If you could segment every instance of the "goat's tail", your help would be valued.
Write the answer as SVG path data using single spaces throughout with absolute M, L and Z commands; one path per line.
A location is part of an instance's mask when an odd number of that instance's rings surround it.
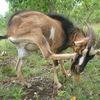
M 6 35 L 4 36 L 0 36 L 0 40 L 3 39 L 7 39 L 9 37 Z

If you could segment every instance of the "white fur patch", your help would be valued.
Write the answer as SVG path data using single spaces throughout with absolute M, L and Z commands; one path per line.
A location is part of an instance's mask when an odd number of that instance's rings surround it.
M 91 47 L 90 52 L 89 50 L 89 55 L 95 55 L 97 52 L 96 48 L 95 50 L 94 47 Z
M 87 48 L 82 51 L 82 56 L 79 60 L 79 64 L 80 66 L 83 62 L 85 57 L 86 57 L 86 54 L 88 50 Z
M 79 60 L 79 64 L 80 66 L 83 62 L 85 57 L 83 55 Z
M 52 27 L 50 31 L 50 39 L 54 40 L 55 31 L 56 30 Z
M 14 43 L 18 43 L 22 41 L 20 38 L 18 41 L 18 39 L 11 37 L 7 38 L 12 42 Z
M 28 54 L 27 50 L 24 49 L 24 45 L 23 47 L 17 47 L 18 52 L 18 56 L 21 58 L 24 58 L 28 56 Z
M 11 37 L 7 38 L 13 42 L 17 41 L 16 40 L 15 38 Z

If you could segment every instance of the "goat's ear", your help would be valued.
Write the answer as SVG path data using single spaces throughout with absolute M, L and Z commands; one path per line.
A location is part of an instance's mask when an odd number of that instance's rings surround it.
M 96 55 L 100 56 L 100 50 L 97 50 L 97 51 Z
M 85 46 L 87 43 L 89 38 L 85 38 L 79 41 L 74 41 L 74 45 L 78 47 L 83 46 Z
M 74 44 L 75 46 L 80 47 L 82 45 L 83 41 L 75 41 Z

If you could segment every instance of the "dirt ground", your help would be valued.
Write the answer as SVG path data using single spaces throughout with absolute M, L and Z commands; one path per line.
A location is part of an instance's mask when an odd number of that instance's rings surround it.
M 25 87 L 23 88 L 24 94 L 22 96 L 22 100 L 54 100 L 55 97 L 53 96 L 55 96 L 54 91 L 55 93 L 54 88 L 53 79 L 52 81 L 49 77 L 49 75 L 48 75 L 44 77 L 42 77 L 38 75 L 38 76 L 31 77 L 28 79 L 26 80 L 31 83 L 32 86 L 29 88 Z M 0 61 L 0 66 L 7 66 L 14 65 L 16 61 L 15 60 L 15 59 L 11 57 L 12 58 L 7 58 L 6 60 L 2 60 L 2 64 Z M 0 86 L 1 87 L 3 88 L 5 84 L 12 84 L 13 86 L 12 81 L 13 80 L 9 79 L 5 81 L 4 79 L 3 85 L 2 83 Z M 20 82 L 16 76 L 14 79 L 13 77 L 13 79 L 15 83 L 16 84 L 20 84 Z M 1 100 L 6 100 L 2 98 L 4 98 L 4 96 L 1 96 L 0 99 Z M 47 69 L 44 69 L 43 73 L 44 72 L 48 71 L 48 67 Z M 48 65 L 49 68 L 53 68 L 51 66 L 53 65 Z M 10 99 L 8 100 L 12 100 L 14 99 Z
M 24 88 L 23 91 L 25 91 L 25 95 L 22 96 L 22 100 L 53 100 L 53 84 L 46 76 L 45 78 L 38 80 L 40 81 L 33 82 L 31 87 L 29 88 Z

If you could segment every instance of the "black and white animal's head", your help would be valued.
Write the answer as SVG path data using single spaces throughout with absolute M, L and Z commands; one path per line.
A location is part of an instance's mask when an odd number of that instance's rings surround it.
M 91 26 L 87 23 L 88 31 L 89 29 L 88 36 L 89 37 L 88 40 L 87 44 L 85 48 L 86 49 L 81 50 L 81 53 L 77 54 L 75 58 L 72 62 L 71 66 L 71 70 L 76 76 L 76 74 L 80 74 L 84 69 L 88 62 L 97 54 L 98 54 L 99 50 L 98 49 L 100 46 L 100 34 L 99 36 L 99 40 L 97 44 L 95 46 L 95 37 L 96 39 L 95 33 Z

